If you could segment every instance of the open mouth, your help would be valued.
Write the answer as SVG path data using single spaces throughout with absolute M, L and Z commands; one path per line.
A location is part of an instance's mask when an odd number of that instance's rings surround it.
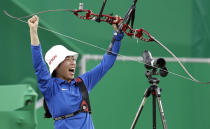
M 72 72 L 74 75 L 75 69 L 76 68 L 71 68 L 70 67 L 69 72 Z

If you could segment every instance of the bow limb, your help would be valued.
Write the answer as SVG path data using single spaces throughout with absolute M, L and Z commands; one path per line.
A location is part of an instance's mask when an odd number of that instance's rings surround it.
M 172 51 L 171 51 L 159 41 L 152 36 L 150 35 L 154 42 L 155 42 L 162 47 L 173 56 L 182 68 L 185 72 L 192 80 L 193 81 L 200 84 L 210 84 L 210 82 L 202 82 L 198 80 L 190 74 L 190 73 L 182 63 Z
M 35 15 L 41 14 L 49 12 L 56 12 L 65 11 L 70 12 L 74 12 L 74 10 L 68 9 L 57 9 L 53 10 L 49 10 L 38 12 L 33 14 L 27 15 L 29 16 L 16 17 L 12 16 L 12 18 L 10 14 L 9 16 L 9 13 L 5 10 L 2 11 L 6 14 L 6 15 L 11 17 L 11 18 L 19 20 L 22 19 L 31 17 Z
M 190 78 L 188 78 L 188 79 L 200 84 L 210 84 L 210 82 L 202 82 L 198 80 L 190 74 L 190 73 L 182 63 L 176 56 L 172 51 L 171 51 L 159 41 L 156 39 L 151 35 L 146 30 L 142 29 L 135 30 L 129 26 L 125 25 L 124 27 L 124 31 L 128 36 L 132 36 L 138 38 L 143 41 L 147 42 L 151 42 L 153 41 L 162 47 L 168 52 L 172 55 L 182 68 L 184 71 Z M 131 30 L 132 33 L 128 32 L 125 31 L 130 30 Z M 145 38 L 144 35 L 147 35 L 148 38 Z
M 12 16 L 5 10 L 3 10 L 4 14 L 7 14 L 5 15 L 9 16 L 14 19 L 19 20 L 26 18 L 32 17 L 32 16 L 45 13 L 50 12 L 71 12 L 75 15 L 81 19 L 90 20 L 96 20 L 96 17 L 100 16 L 98 15 L 100 14 L 95 14 L 91 11 L 93 10 L 81 9 L 77 10 L 67 9 L 56 9 L 54 10 L 48 10 L 35 13 L 31 14 L 27 16 L 18 17 Z M 105 15 L 101 14 L 101 19 L 102 17 L 101 21 L 106 22 L 112 24 L 116 24 L 119 22 L 121 22 L 119 21 L 123 19 L 121 19 L 117 20 L 117 22 L 117 23 L 114 21 L 115 19 L 116 21 L 115 17 L 109 15 Z M 79 14 L 81 13 L 85 13 L 85 15 L 84 16 Z

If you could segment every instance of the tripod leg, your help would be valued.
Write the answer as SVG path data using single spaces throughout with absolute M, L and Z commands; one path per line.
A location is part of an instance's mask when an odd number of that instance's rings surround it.
M 131 127 L 130 129 L 134 129 L 140 115 L 143 109 L 145 103 L 147 99 L 147 97 L 144 97 L 140 105 L 135 117 Z
M 159 111 L 161 116 L 163 127 L 165 129 L 167 129 L 166 121 L 163 109 L 162 104 L 160 97 L 160 88 L 157 88 L 156 91 L 157 100 L 159 107 Z
M 152 94 L 153 98 L 153 129 L 156 129 L 156 96 L 153 92 Z
M 151 88 L 150 88 L 146 89 L 146 90 L 144 94 L 144 97 L 140 105 L 135 117 L 131 127 L 130 129 L 134 129 L 138 119 L 143 109 L 145 103 L 147 99 L 151 93 Z

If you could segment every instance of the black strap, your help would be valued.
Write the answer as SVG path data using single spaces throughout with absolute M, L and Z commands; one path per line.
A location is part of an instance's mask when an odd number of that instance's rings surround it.
M 117 56 L 117 54 L 112 52 L 112 48 L 114 44 L 115 38 L 112 38 L 112 40 L 108 47 L 107 52 L 108 55 L 112 55 L 111 54 L 115 56 Z M 114 36 L 116 36 L 115 34 Z
M 56 120 L 60 120 L 68 118 L 76 115 L 82 111 L 80 110 L 79 110 L 75 112 L 70 114 L 58 117 L 52 119 Z
M 78 77 L 77 79 L 76 77 L 76 83 L 79 88 L 79 89 L 82 94 L 82 99 L 81 106 L 80 106 L 83 110 L 85 112 L 90 112 L 91 114 L 91 109 L 89 97 L 87 89 L 82 79 Z

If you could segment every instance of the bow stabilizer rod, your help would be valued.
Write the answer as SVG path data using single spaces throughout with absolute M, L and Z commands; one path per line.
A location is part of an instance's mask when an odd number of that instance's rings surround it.
M 99 15 L 96 19 L 95 21 L 97 22 L 101 22 L 101 19 L 104 8 L 107 1 L 108 0 L 104 0 L 102 6 L 101 10 L 100 11 Z
M 122 21 L 119 25 L 117 31 L 118 33 L 122 33 L 124 26 L 129 20 L 131 15 L 133 11 L 134 9 L 135 11 L 137 0 L 134 0 L 132 5 L 131 6 L 128 10 Z M 110 52 L 112 51 L 111 50 L 115 40 L 115 36 L 113 36 L 113 37 L 107 51 L 108 54 L 114 54 Z

